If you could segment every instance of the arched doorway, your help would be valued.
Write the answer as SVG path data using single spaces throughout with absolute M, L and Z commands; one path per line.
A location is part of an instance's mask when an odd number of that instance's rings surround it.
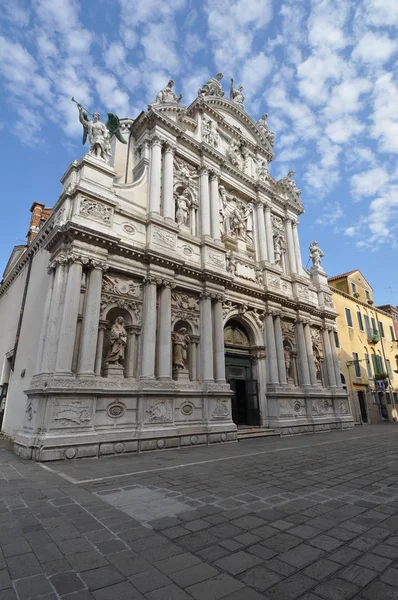
M 232 405 L 232 420 L 238 425 L 245 425 L 260 426 L 260 415 L 258 399 L 258 389 L 257 380 L 253 379 L 252 372 L 252 356 L 250 340 L 249 336 L 244 326 L 238 320 L 232 319 L 227 322 L 224 328 L 225 363 L 226 377 L 226 381 L 230 384 L 233 394 L 231 401 Z

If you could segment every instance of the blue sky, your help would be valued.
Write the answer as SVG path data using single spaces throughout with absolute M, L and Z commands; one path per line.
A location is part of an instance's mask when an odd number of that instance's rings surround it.
M 224 89 L 228 88 L 230 76 L 244 84 L 245 108 L 256 120 L 266 111 L 270 128 L 276 133 L 275 156 L 270 172 L 277 178 L 294 169 L 306 211 L 301 217 L 300 234 L 303 262 L 307 263 L 309 243 L 316 238 L 325 254 L 324 267 L 330 276 L 358 268 L 373 286 L 377 304 L 398 303 L 398 167 L 398 120 L 397 43 L 398 7 L 397 0 L 273 0 L 0 0 L 0 53 L 1 111 L 0 116 L 3 228 L 0 245 L 0 270 L 4 268 L 13 245 L 24 243 L 30 217 L 29 208 L 34 200 L 52 206 L 60 194 L 59 179 L 71 161 L 84 155 L 76 107 L 70 100 L 72 95 L 92 110 L 111 111 L 122 117 L 136 117 L 171 77 L 175 79 L 177 93 L 183 92 L 183 103 L 190 104 L 202 83 L 219 71 L 224 72 Z

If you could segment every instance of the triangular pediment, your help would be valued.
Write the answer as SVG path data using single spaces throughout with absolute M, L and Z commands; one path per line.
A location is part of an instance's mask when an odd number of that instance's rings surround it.
M 12 251 L 4 271 L 3 276 L 3 280 L 7 275 L 18 260 L 22 255 L 26 249 L 27 245 L 19 245 L 14 247 Z
M 207 97 L 205 98 L 198 98 L 187 108 L 187 114 L 193 117 L 198 110 L 214 119 L 216 117 L 219 124 L 227 128 L 231 134 L 236 133 L 245 139 L 250 144 L 261 147 L 267 156 L 267 162 L 271 162 L 274 157 L 273 149 L 270 143 L 262 134 L 256 122 L 247 113 L 232 102 L 224 98 L 214 97 Z

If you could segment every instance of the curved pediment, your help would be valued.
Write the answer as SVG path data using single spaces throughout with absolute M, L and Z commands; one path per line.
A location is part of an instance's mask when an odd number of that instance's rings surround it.
M 233 102 L 224 98 L 216 97 L 197 98 L 189 107 L 187 111 L 188 115 L 193 116 L 199 108 L 202 112 L 208 112 L 214 119 L 216 113 L 218 117 L 218 121 L 228 128 L 231 134 L 236 133 L 243 137 L 248 142 L 255 146 L 261 146 L 267 157 L 267 162 L 271 162 L 274 157 L 273 149 L 270 141 L 265 135 L 260 126 L 243 110 Z

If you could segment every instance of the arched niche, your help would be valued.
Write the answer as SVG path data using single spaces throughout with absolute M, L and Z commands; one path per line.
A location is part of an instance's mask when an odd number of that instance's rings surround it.
M 106 313 L 105 317 L 106 325 L 104 333 L 104 338 L 102 352 L 102 364 L 104 365 L 108 352 L 110 348 L 110 335 L 112 327 L 118 317 L 123 317 L 124 321 L 124 325 L 127 330 L 132 324 L 132 317 L 129 311 L 123 308 L 117 307 L 111 307 Z

